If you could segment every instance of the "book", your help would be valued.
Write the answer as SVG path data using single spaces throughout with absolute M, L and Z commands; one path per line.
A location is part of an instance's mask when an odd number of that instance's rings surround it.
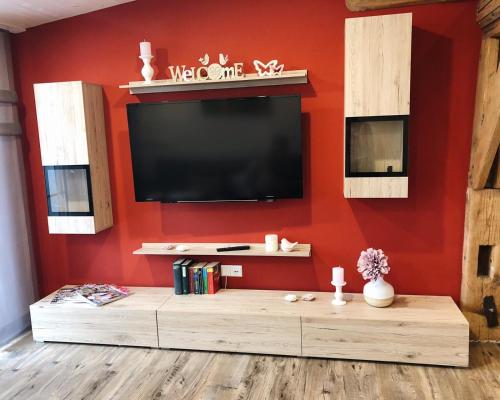
M 83 300 L 93 305 L 97 306 L 101 306 L 110 303 L 128 296 L 130 291 L 126 288 L 114 285 L 106 284 L 86 284 L 79 287 L 76 292 Z
M 220 286 L 220 262 L 211 262 L 206 266 L 207 272 L 208 290 L 208 294 L 214 294 L 219 290 Z
M 193 274 L 194 290 L 194 294 L 203 294 L 203 287 L 202 272 L 203 268 L 206 264 L 206 262 L 197 262 L 193 267 Z
M 208 290 L 208 294 L 212 294 L 216 293 L 214 291 L 213 270 L 214 271 L 213 267 L 207 267 L 207 272 Z
M 181 295 L 183 294 L 182 287 L 182 276 L 181 267 L 182 263 L 187 259 L 181 258 L 178 259 L 173 262 L 173 273 L 174 287 L 174 291 L 176 295 Z
M 189 288 L 189 293 L 194 294 L 194 288 L 193 271 L 193 266 L 190 266 L 188 269 L 188 278 L 189 284 L 188 282 Z
M 187 259 L 182 262 L 181 266 L 181 270 L 182 290 L 182 294 L 189 294 L 189 281 L 188 270 L 189 266 L 193 264 L 194 261 L 191 259 Z
M 208 294 L 208 285 L 207 272 L 207 268 L 205 265 L 202 269 L 202 285 L 203 289 L 202 293 L 204 294 Z
M 193 270 L 193 280 L 194 294 L 200 294 L 199 291 L 199 274 L 200 268 L 196 266 L 192 268 Z

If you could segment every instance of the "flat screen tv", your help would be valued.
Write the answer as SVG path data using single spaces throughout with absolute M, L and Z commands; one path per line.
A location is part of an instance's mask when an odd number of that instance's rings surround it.
M 128 104 L 127 108 L 136 201 L 185 202 L 244 201 L 272 200 L 286 198 L 303 198 L 302 178 L 301 100 L 299 95 L 277 96 L 234 99 Z

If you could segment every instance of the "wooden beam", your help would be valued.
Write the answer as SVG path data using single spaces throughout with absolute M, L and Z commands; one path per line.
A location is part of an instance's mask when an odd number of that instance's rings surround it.
M 460 301 L 462 310 L 469 321 L 472 339 L 479 340 L 500 340 L 500 328 L 488 329 L 485 318 L 482 314 L 482 303 L 485 295 L 493 295 L 500 311 L 500 190 L 495 189 L 475 190 L 468 188 L 467 193 L 462 275 L 461 297 Z M 487 267 L 479 266 L 480 252 L 480 246 L 492 246 L 485 249 L 489 258 Z
M 483 37 L 481 51 L 478 73 L 478 77 L 476 93 L 476 99 L 471 156 L 469 172 L 469 186 L 477 190 L 485 188 L 488 177 L 497 151 L 500 143 L 500 94 L 500 74 L 498 62 L 499 62 L 500 40 L 493 38 L 489 38 Z
M 477 21 L 481 28 L 484 29 L 488 26 L 496 22 L 500 17 L 500 0 L 479 0 L 477 8 Z
M 445 2 L 458 1 L 456 0 L 346 0 L 346 7 L 351 11 L 360 11 L 382 9 L 387 8 L 409 6 L 416 5 L 420 5 L 432 3 L 441 3 Z
M 483 30 L 483 35 L 487 37 L 500 39 L 500 19 L 494 23 L 489 25 L 484 29 Z
M 493 166 L 496 168 L 496 169 L 494 173 L 494 179 L 492 183 L 492 188 L 499 189 L 500 189 L 500 146 L 498 150 L 497 148 L 497 160 L 496 165 Z

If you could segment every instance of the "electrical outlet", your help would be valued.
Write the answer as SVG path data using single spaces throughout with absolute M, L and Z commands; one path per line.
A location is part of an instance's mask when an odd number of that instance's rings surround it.
M 242 265 L 221 265 L 221 274 L 222 276 L 233 277 L 242 277 L 243 275 L 243 269 Z
M 242 277 L 243 275 L 243 269 L 242 265 L 235 265 L 231 266 L 231 276 L 234 277 Z

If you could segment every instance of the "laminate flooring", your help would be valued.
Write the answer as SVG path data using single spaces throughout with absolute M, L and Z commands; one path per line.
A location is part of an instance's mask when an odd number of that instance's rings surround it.
M 255 399 L 356 399 L 411 399 L 476 400 L 483 399 L 500 400 L 500 343 L 471 343 L 470 368 L 454 368 L 371 362 L 253 355 L 89 345 L 33 342 L 30 331 L 0 350 L 0 399 L 27 399 L 31 400 L 68 399 L 152 399 L 156 400 L 199 399 L 234 400 Z

